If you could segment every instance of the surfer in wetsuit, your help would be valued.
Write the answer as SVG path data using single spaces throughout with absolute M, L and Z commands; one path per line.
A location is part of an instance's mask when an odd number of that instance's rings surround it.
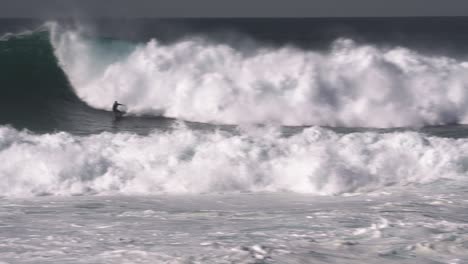
M 123 117 L 121 116 L 125 113 L 121 111 L 118 108 L 119 105 L 122 105 L 123 107 L 123 104 L 121 104 L 116 101 L 115 101 L 112 107 L 112 111 L 113 111 L 116 118 L 121 117 Z

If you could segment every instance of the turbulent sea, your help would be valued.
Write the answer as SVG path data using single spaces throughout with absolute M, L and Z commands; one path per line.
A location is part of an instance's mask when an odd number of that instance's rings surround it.
M 184 19 L 130 19 L 41 21 L 20 19 L 0 19 L 0 264 L 29 263 L 269 263 L 468 263 L 468 18 L 452 18 Z M 127 105 L 128 115 L 116 120 L 110 110 L 115 100 Z

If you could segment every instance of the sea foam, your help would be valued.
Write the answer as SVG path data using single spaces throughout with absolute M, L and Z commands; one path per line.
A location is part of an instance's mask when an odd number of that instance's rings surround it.
M 467 171 L 468 140 L 429 137 L 413 132 L 403 132 L 383 134 L 367 133 L 338 134 L 329 130 L 317 127 L 308 128 L 293 136 L 285 137 L 275 129 L 240 130 L 236 132 L 206 132 L 189 130 L 182 126 L 169 132 L 155 132 L 145 136 L 127 133 L 104 133 L 85 136 L 75 136 L 64 132 L 40 135 L 1 126 L 0 134 L 0 194 L 10 197 L 43 195 L 108 194 L 216 193 L 221 192 L 291 192 L 326 195 L 380 190 L 389 186 L 399 186 L 430 183 L 442 179 L 465 179 Z

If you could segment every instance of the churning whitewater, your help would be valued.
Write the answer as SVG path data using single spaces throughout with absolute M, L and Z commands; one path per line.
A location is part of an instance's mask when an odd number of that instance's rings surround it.
M 414 132 L 381 134 L 371 133 L 356 133 L 341 135 L 315 126 L 291 137 L 284 137 L 275 129 L 248 129 L 237 135 L 228 132 L 204 133 L 181 127 L 171 132 L 155 133 L 145 136 L 126 133 L 113 134 L 109 133 L 79 137 L 63 132 L 55 134 L 36 135 L 3 126 L 0 130 L 0 176 L 0 192 L 5 196 L 67 195 L 86 194 L 128 194 L 199 193 L 281 191 L 326 195 L 377 190 L 390 186 L 399 186 L 430 183 L 441 179 L 464 180 L 467 171 L 468 139 L 459 140 L 428 137 Z
M 350 39 L 337 39 L 326 52 L 308 51 L 290 46 L 275 48 L 265 48 L 259 43 L 251 42 L 243 48 L 212 42 L 208 39 L 200 37 L 186 38 L 175 43 L 163 45 L 154 39 L 145 44 L 134 44 L 117 41 L 104 42 L 85 37 L 78 31 L 64 29 L 50 23 L 51 39 L 56 57 L 69 79 L 77 95 L 89 105 L 103 110 L 109 108 L 109 98 L 115 98 L 128 104 L 129 112 L 138 115 L 159 115 L 197 122 L 228 124 L 264 123 L 282 125 L 314 125 L 364 127 L 391 127 L 436 125 L 468 122 L 468 95 L 465 88 L 468 84 L 466 74 L 468 63 L 454 58 L 424 55 L 403 47 L 382 48 L 368 44 L 358 44 Z

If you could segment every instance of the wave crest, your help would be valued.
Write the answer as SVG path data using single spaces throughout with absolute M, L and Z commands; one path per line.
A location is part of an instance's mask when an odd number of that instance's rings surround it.
M 385 49 L 367 45 L 359 45 L 348 39 L 338 39 L 331 47 L 329 52 L 306 51 L 292 47 L 274 48 L 251 47 L 244 50 L 236 49 L 226 44 L 216 44 L 201 38 L 188 39 L 169 45 L 162 45 L 156 39 L 144 44 L 134 44 L 112 41 L 104 43 L 84 37 L 75 31 L 61 30 L 54 28 L 52 40 L 56 55 L 80 98 L 95 108 L 108 109 L 114 99 L 124 102 L 129 106 L 129 112 L 137 115 L 154 114 L 200 122 L 230 124 L 259 123 L 272 123 L 284 125 L 308 125 L 382 127 L 417 126 L 467 122 L 468 99 L 466 89 L 468 82 L 466 75 L 468 63 L 445 57 L 429 57 L 401 47 Z

